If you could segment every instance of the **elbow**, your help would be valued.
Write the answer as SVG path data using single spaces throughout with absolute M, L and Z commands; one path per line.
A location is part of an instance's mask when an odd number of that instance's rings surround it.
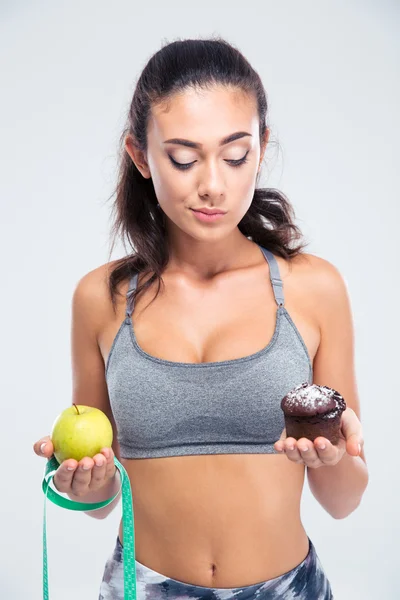
M 103 508 L 93 511 L 88 511 L 87 514 L 99 520 L 103 520 L 107 518 L 114 510 L 119 503 L 119 502 L 121 498 L 121 494 L 117 494 L 119 495 L 109 504 Z
M 331 512 L 330 515 L 331 515 L 333 519 L 337 520 L 344 519 L 354 512 L 357 508 L 360 505 L 358 505 L 353 508 L 344 512 L 338 513 L 340 512 Z
M 362 495 L 357 502 L 357 503 L 350 506 L 346 507 L 346 509 L 341 511 L 333 510 L 330 511 L 330 514 L 335 520 L 344 519 L 350 515 L 360 506 L 362 498 Z

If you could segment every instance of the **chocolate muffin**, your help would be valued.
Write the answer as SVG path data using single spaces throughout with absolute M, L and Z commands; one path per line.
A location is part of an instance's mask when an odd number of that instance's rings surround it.
M 313 441 L 320 436 L 327 438 L 335 446 L 339 440 L 340 425 L 342 412 L 346 409 L 346 403 L 343 397 L 335 390 L 329 387 L 304 382 L 294 388 L 281 400 L 281 408 L 284 413 L 287 437 L 292 437 L 297 440 L 303 437 Z

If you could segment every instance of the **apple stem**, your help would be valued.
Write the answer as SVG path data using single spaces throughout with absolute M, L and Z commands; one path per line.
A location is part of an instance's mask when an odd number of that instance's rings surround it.
M 80 414 L 78 409 L 77 405 L 73 403 L 73 405 L 76 409 L 77 413 Z

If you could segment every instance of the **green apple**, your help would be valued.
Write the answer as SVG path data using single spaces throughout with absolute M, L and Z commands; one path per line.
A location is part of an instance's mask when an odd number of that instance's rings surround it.
M 102 448 L 111 446 L 113 438 L 113 432 L 111 422 L 103 411 L 92 406 L 78 405 L 74 404 L 61 412 L 54 422 L 50 436 L 54 449 L 54 455 L 60 465 L 64 460 L 72 458 L 79 462 L 85 456 L 92 458 L 95 454 L 99 453 Z

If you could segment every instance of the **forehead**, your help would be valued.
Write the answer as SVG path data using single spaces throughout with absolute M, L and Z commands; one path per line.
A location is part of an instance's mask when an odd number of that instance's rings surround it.
M 208 139 L 217 141 L 227 135 L 238 130 L 246 130 L 256 137 L 259 125 L 256 101 L 254 97 L 239 89 L 222 86 L 215 86 L 209 89 L 188 89 L 175 95 L 164 102 L 152 106 L 149 122 L 148 135 L 155 140 L 161 141 L 170 137 L 183 137 L 199 142 L 206 143 Z

